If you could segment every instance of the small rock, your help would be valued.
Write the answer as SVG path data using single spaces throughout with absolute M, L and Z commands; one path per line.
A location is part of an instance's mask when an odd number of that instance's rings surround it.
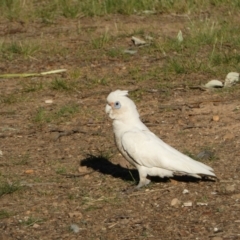
M 218 228 L 219 227 L 214 227 L 214 230 L 213 228 L 214 233 L 222 232 L 222 229 Z
M 200 159 L 205 160 L 211 159 L 214 155 L 214 153 L 208 150 L 204 150 L 202 151 L 199 153 L 198 153 L 196 158 L 200 160 Z
M 145 45 L 147 43 L 145 41 L 133 36 L 131 39 L 135 46 Z
M 3 155 L 3 153 L 1 149 L 0 151 L 0 157 L 4 156 Z
M 39 228 L 40 226 L 40 225 L 35 223 L 35 225 L 34 223 L 32 227 L 35 228 Z
M 193 205 L 191 201 L 189 201 L 184 203 L 183 202 L 183 207 L 192 207 L 192 205 Z
M 53 100 L 51 99 L 49 99 L 44 101 L 46 102 L 44 103 L 51 104 L 53 103 Z
M 201 206 L 207 206 L 208 204 L 209 203 L 197 202 L 196 205 Z
M 177 198 L 173 198 L 175 199 L 172 199 L 171 204 L 171 206 L 176 207 L 176 208 L 180 206 L 181 202 L 181 200 L 180 202 Z
M 122 52 L 128 54 L 133 55 L 137 53 L 137 50 L 135 50 L 127 49 Z
M 204 85 L 206 89 L 207 88 L 222 88 L 223 87 L 223 83 L 221 81 L 217 80 L 212 80 L 210 81 L 206 84 Z
M 182 193 L 184 194 L 188 194 L 189 192 L 189 190 L 185 189 L 184 189 Z
M 228 73 L 225 79 L 224 86 L 225 87 L 230 87 L 235 84 L 239 81 L 239 73 L 235 72 L 232 72 Z
M 217 122 L 218 120 L 219 122 L 219 118 L 220 119 L 218 115 L 214 115 L 212 118 L 212 120 Z
M 178 42 L 180 42 L 180 44 L 183 40 L 183 35 L 181 30 L 179 30 L 177 37 Z
M 75 224 L 71 224 L 70 228 L 74 233 L 78 233 L 80 230 L 79 226 Z

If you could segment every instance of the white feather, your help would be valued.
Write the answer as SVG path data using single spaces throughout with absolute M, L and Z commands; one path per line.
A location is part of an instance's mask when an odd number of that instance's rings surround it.
M 138 187 L 144 186 L 150 182 L 147 178 L 147 176 L 171 177 L 175 174 L 189 175 L 197 178 L 201 178 L 201 175 L 205 175 L 215 177 L 215 175 L 212 168 L 187 156 L 165 143 L 149 130 L 141 121 L 135 105 L 132 100 L 125 96 L 129 92 L 117 90 L 117 91 L 110 93 L 107 99 L 108 103 L 106 107 L 106 111 L 113 120 L 113 127 L 117 146 L 119 150 L 126 159 L 137 168 L 139 172 L 140 180 Z M 114 108 L 114 102 L 120 102 L 121 107 L 117 109 Z

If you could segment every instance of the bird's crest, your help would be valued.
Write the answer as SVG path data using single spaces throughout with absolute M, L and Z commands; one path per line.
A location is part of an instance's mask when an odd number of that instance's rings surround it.
M 126 90 L 117 90 L 112 92 L 108 95 L 107 100 L 109 102 L 115 102 L 119 97 L 123 97 L 128 95 L 128 91 Z
M 114 93 L 119 96 L 127 96 L 128 95 L 128 91 L 126 90 L 116 90 Z

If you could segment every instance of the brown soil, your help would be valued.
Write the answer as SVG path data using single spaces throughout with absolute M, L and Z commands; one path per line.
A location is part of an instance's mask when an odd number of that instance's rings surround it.
M 0 149 L 2 153 L 0 160 L 0 175 L 2 183 L 22 185 L 17 191 L 0 197 L 0 239 L 122 239 L 216 239 L 240 239 L 240 194 L 239 137 L 240 133 L 239 86 L 233 91 L 222 92 L 188 88 L 185 84 L 197 79 L 206 83 L 209 79 L 208 73 L 199 73 L 182 76 L 177 80 L 169 75 L 170 85 L 161 88 L 153 81 L 134 81 L 128 71 L 134 64 L 147 71 L 153 64 L 163 64 L 159 53 L 153 53 L 147 59 L 139 54 L 125 58 L 113 58 L 103 53 L 114 46 L 106 45 L 100 52 L 96 49 L 89 49 L 89 41 L 107 30 L 114 36 L 126 35 L 113 45 L 127 48 L 131 45 L 130 34 L 136 29 L 160 33 L 164 37 L 176 36 L 179 29 L 184 29 L 187 19 L 182 16 L 135 16 L 129 17 L 117 16 L 102 18 L 72 20 L 60 19 L 50 26 L 39 22 L 29 23 L 1 22 L 1 37 L 6 37 L 7 41 L 16 40 L 30 42 L 37 39 L 42 47 L 34 56 L 23 58 L 16 55 L 13 58 L 0 63 L 1 73 L 38 72 L 62 68 L 67 68 L 67 74 L 57 75 L 68 83 L 75 84 L 73 89 L 67 90 L 52 89 L 51 84 L 56 76 L 50 75 L 45 77 L 5 79 L 0 80 L 1 103 L 0 108 Z M 183 177 L 171 179 L 154 179 L 148 187 L 136 192 L 126 193 L 125 189 L 137 184 L 138 178 L 137 170 L 131 168 L 118 152 L 114 143 L 111 123 L 104 111 L 107 94 L 114 89 L 127 89 L 133 91 L 129 94 L 137 104 L 142 119 L 150 129 L 165 141 L 185 153 L 195 156 L 203 150 L 212 151 L 214 155 L 201 161 L 213 167 L 218 178 L 218 181 L 199 181 Z M 64 105 L 78 105 L 78 112 L 55 117 L 57 111 Z M 53 119 L 37 121 L 36 116 L 41 109 Z M 182 202 L 179 206 L 171 206 L 171 202 L 175 197 Z M 71 229 L 71 224 L 76 224 L 79 228 L 76 234 Z M 182 207 L 183 203 L 192 201 L 192 207 Z M 75 69 L 81 74 L 72 81 Z M 107 84 L 97 82 L 107 76 Z M 58 52 L 58 47 L 66 49 L 67 53 Z M 115 76 L 122 76 L 122 81 L 115 81 Z M 44 102 L 49 99 L 53 99 L 52 105 Z M 220 116 L 218 121 L 212 120 L 215 115 Z M 182 194 L 184 189 L 190 190 L 188 194 Z M 49 50 L 54 44 L 55 52 Z M 77 30 L 80 23 L 80 35 Z

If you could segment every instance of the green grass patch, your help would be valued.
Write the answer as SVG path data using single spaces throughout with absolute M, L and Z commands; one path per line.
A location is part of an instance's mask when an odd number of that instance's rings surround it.
M 2 41 L 0 44 L 0 53 L 1 58 L 8 60 L 12 60 L 15 59 L 16 56 L 21 56 L 26 59 L 27 58 L 29 58 L 36 54 L 40 49 L 40 44 L 38 44 L 34 42 L 30 42 L 25 40 L 23 41 L 15 41 L 11 40 L 13 41 L 7 42 Z
M 55 170 L 57 174 L 66 174 L 67 171 L 65 167 L 59 167 Z
M 125 15 L 136 14 L 159 13 L 200 13 L 210 9 L 211 8 L 220 9 L 224 12 L 236 12 L 240 9 L 240 4 L 238 0 L 228 0 L 224 1 L 220 0 L 214 0 L 210 1 L 206 0 L 199 1 L 195 0 L 158 0 L 154 1 L 144 0 L 123 0 L 119 1 L 111 0 L 101 0 L 103 1 L 95 0 L 63 0 L 41 1 L 1 0 L 0 3 L 0 11 L 3 17 L 7 18 L 12 21 L 15 20 L 19 20 L 28 21 L 37 17 L 47 24 L 52 24 L 56 18 L 60 17 L 71 18 L 76 18 L 84 16 L 103 16 L 111 14 L 123 14 Z
M 98 37 L 91 40 L 92 47 L 95 49 L 101 49 L 109 43 L 111 39 L 111 36 L 109 34 L 107 30 L 106 29 L 105 33 Z
M 2 182 L 1 180 L 0 185 L 0 197 L 7 194 L 11 194 L 21 189 L 22 188 L 18 183 L 14 183 Z
M 55 78 L 55 80 L 51 82 L 50 87 L 51 89 L 56 90 L 67 90 L 67 91 L 72 89 L 73 88 L 73 84 L 72 84 L 65 79 L 59 78 Z
M 10 213 L 4 210 L 0 210 L 0 219 L 8 218 L 12 215 Z
M 33 116 L 33 121 L 40 124 L 52 122 L 57 122 L 65 120 L 69 118 L 75 114 L 79 112 L 79 106 L 75 104 L 70 104 L 61 107 L 53 112 L 48 110 L 47 109 L 42 107 L 38 108 L 36 113 L 34 117 Z

